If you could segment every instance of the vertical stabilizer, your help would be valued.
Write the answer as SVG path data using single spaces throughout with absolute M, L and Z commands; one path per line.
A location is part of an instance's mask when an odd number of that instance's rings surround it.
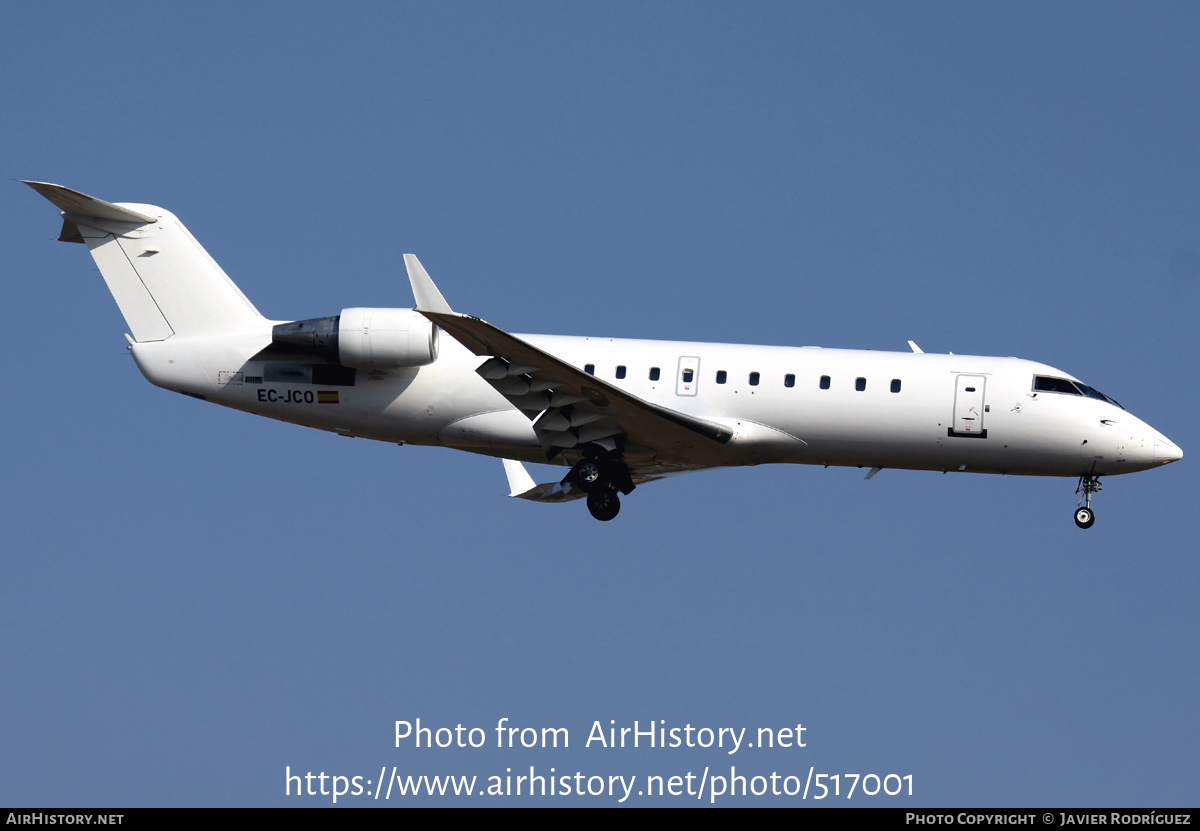
M 157 206 L 106 202 L 58 185 L 36 182 L 24 182 L 62 210 L 64 223 L 60 240 L 86 243 L 137 342 L 160 341 L 175 335 L 213 334 L 259 328 L 266 322 L 250 302 L 173 214 Z

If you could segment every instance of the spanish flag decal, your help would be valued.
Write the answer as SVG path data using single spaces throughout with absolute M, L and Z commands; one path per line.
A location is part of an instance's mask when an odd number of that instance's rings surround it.
M 339 404 L 339 391 L 333 390 L 335 391 L 317 391 L 317 403 L 322 404 Z

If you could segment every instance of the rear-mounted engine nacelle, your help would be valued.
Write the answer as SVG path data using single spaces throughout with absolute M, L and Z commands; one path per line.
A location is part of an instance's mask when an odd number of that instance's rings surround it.
M 414 309 L 360 308 L 343 309 L 339 316 L 312 319 L 276 325 L 273 330 L 273 345 L 334 358 L 344 366 L 367 369 L 379 369 L 424 366 L 436 360 L 438 352 L 438 328 Z
M 438 352 L 438 328 L 416 310 L 380 308 L 350 308 L 341 311 L 338 342 L 340 361 L 343 365 L 367 369 L 424 366 L 436 360 Z

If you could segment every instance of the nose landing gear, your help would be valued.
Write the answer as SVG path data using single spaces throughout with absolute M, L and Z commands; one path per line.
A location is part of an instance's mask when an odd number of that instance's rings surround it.
M 1079 504 L 1074 515 L 1076 525 L 1082 529 L 1090 528 L 1094 524 L 1095 516 L 1090 507 L 1091 498 L 1093 493 L 1099 492 L 1102 488 L 1098 475 L 1092 474 L 1085 474 L 1080 476 L 1079 482 L 1076 493 L 1081 494 Z
M 1094 513 L 1089 507 L 1078 507 L 1075 513 L 1075 522 L 1077 526 L 1083 529 L 1090 528 L 1094 522 Z

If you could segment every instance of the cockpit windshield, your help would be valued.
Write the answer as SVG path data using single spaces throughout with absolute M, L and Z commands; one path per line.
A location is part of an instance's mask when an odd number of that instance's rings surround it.
M 1047 376 L 1034 376 L 1033 390 L 1041 392 L 1053 392 L 1071 395 L 1083 396 L 1113 404 L 1119 408 L 1124 409 L 1116 400 L 1105 395 L 1094 388 L 1083 383 L 1063 378 L 1058 378 Z
M 1117 401 L 1102 393 L 1092 387 L 1077 381 L 1076 384 L 1081 390 L 1085 396 L 1105 401 L 1114 405 L 1119 408 L 1124 409 Z

